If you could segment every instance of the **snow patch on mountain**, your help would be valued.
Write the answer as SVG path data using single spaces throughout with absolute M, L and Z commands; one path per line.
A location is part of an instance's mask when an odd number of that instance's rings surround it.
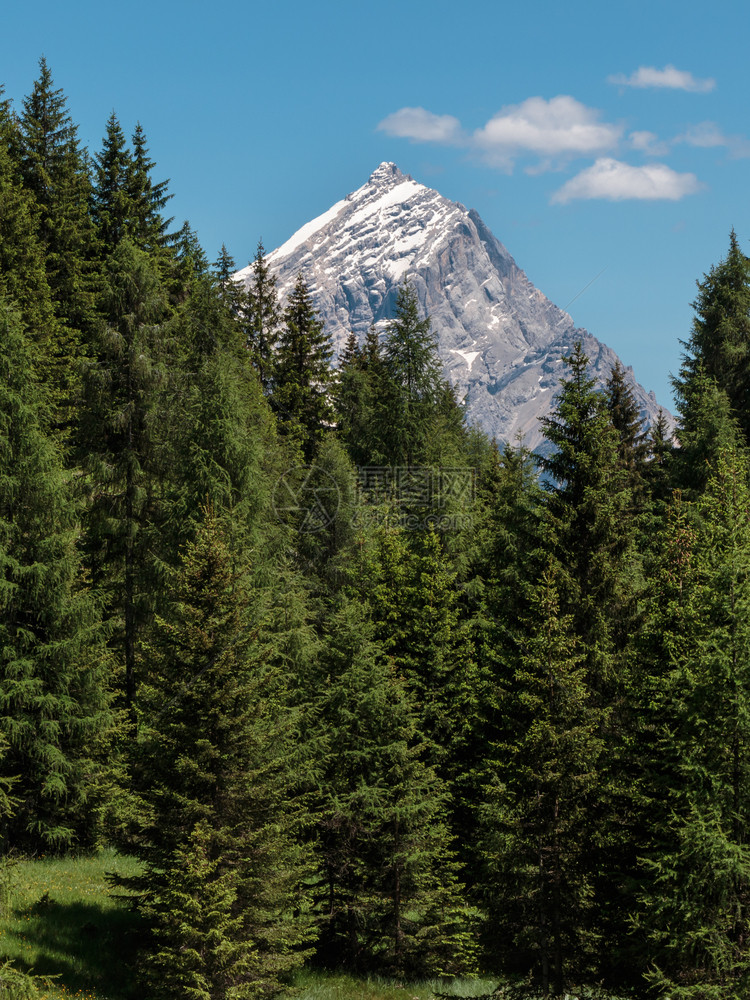
M 500 440 L 511 441 L 521 436 L 530 448 L 544 446 L 538 418 L 550 414 L 559 383 L 566 371 L 562 359 L 579 339 L 591 361 L 592 372 L 602 387 L 618 357 L 584 329 L 576 328 L 570 316 L 538 291 L 477 214 L 401 173 L 394 163 L 382 163 L 364 185 L 296 232 L 266 259 L 276 276 L 281 297 L 286 298 L 301 270 L 338 353 L 352 330 L 361 341 L 370 327 L 381 327 L 393 317 L 398 284 L 406 279 L 415 286 L 422 310 L 429 315 L 446 374 L 463 403 L 468 417 Z M 631 368 L 626 370 L 643 418 L 651 424 L 660 410 L 655 398 L 636 381 Z M 237 273 L 236 277 L 250 283 L 250 266 Z

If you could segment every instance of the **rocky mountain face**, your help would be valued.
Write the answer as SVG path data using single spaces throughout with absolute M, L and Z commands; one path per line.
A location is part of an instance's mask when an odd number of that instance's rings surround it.
M 549 414 L 565 368 L 561 360 L 579 339 L 590 360 L 593 373 L 603 386 L 618 356 L 584 329 L 575 327 L 570 316 L 552 303 L 531 283 L 477 213 L 402 174 L 393 163 L 382 163 L 364 185 L 303 227 L 267 257 L 283 301 L 301 270 L 338 353 L 352 329 L 361 341 L 370 326 L 382 327 L 393 317 L 397 287 L 406 278 L 415 286 L 422 310 L 429 315 L 445 371 L 465 408 L 467 418 L 501 441 L 515 441 L 520 435 L 532 450 L 544 445 L 537 418 Z M 651 425 L 660 408 L 653 393 L 646 392 L 627 369 L 642 417 Z M 248 283 L 252 269 L 248 267 L 235 276 Z

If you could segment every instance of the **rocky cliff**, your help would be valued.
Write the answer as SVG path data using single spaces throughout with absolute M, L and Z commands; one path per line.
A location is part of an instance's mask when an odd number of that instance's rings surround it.
M 543 444 L 537 418 L 549 413 L 565 367 L 561 359 L 581 339 L 595 376 L 603 386 L 618 356 L 584 329 L 575 327 L 571 318 L 536 289 L 477 213 L 402 174 L 393 163 L 382 163 L 364 185 L 303 227 L 267 257 L 284 299 L 301 270 L 338 352 L 352 329 L 361 340 L 372 325 L 383 326 L 393 315 L 397 285 L 406 278 L 415 286 L 422 309 L 430 318 L 445 370 L 469 419 L 503 442 L 521 436 L 532 450 Z M 657 400 L 636 382 L 631 369 L 626 367 L 643 418 L 650 424 L 658 414 Z M 245 268 L 236 276 L 248 282 L 251 268 Z

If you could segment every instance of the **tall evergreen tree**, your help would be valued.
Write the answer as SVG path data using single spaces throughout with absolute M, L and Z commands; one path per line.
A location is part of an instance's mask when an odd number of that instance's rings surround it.
M 115 621 L 115 637 L 123 663 L 126 705 L 134 709 L 137 680 L 136 660 L 139 634 L 151 615 L 157 591 L 159 547 L 152 536 L 159 524 L 157 506 L 160 496 L 160 462 L 164 456 L 158 446 L 158 393 L 164 381 L 158 354 L 163 349 L 158 334 L 165 312 L 165 297 L 153 268 L 145 254 L 124 238 L 113 252 L 107 270 L 106 320 L 99 325 L 91 357 L 83 372 L 85 403 L 81 410 L 77 444 L 79 457 L 86 471 L 90 502 L 85 549 L 93 584 L 102 593 L 109 614 Z
M 387 448 L 387 463 L 395 465 L 410 465 L 422 462 L 440 395 L 444 387 L 435 338 L 431 331 L 429 318 L 420 319 L 418 301 L 414 287 L 406 283 L 398 288 L 395 318 L 387 327 L 382 349 L 383 371 L 385 378 L 383 397 L 380 401 L 380 420 L 381 436 Z
M 651 426 L 647 441 L 647 446 L 649 458 L 645 471 L 647 490 L 653 501 L 664 503 L 669 499 L 671 484 L 674 445 L 673 438 L 673 433 L 663 409 L 660 408 L 656 422 Z
M 234 280 L 234 275 L 237 269 L 235 261 L 223 243 L 219 256 L 213 267 L 213 271 L 219 295 L 233 317 L 239 318 L 245 296 L 240 282 Z
M 699 364 L 695 374 L 685 386 L 679 403 L 680 413 L 678 436 L 680 447 L 676 451 L 671 462 L 675 484 L 690 498 L 697 499 L 704 491 L 721 453 L 738 449 L 743 441 L 743 436 L 727 395 L 714 378 L 706 373 Z
M 695 314 L 691 336 L 684 344 L 685 350 L 681 372 L 674 382 L 679 411 L 683 423 L 690 422 L 689 410 L 696 380 L 703 375 L 716 381 L 718 388 L 726 394 L 732 416 L 738 421 L 746 441 L 750 441 L 750 259 L 741 251 L 736 234 L 732 229 L 727 256 L 698 283 L 698 295 L 693 305 Z
M 750 639 L 750 496 L 745 459 L 735 453 L 722 454 L 692 520 L 676 503 L 666 539 L 665 556 L 647 619 L 651 672 L 647 703 L 651 749 L 646 786 L 651 806 L 649 843 L 643 855 L 646 878 L 641 894 L 639 931 L 648 933 L 651 983 L 671 997 L 728 1000 L 747 992 L 750 976 L 746 945 L 750 928 L 750 803 L 747 792 L 750 769 L 750 679 L 747 675 Z
M 39 388 L 33 376 L 30 353 L 16 314 L 0 299 L 0 591 L 0 733 L 9 746 L 0 765 L 0 784 L 3 788 L 12 777 L 19 803 L 14 815 L 3 820 L 4 847 L 56 849 L 90 841 L 94 833 L 86 799 L 93 808 L 96 746 L 109 726 L 109 665 L 98 610 L 83 584 L 78 546 L 77 512 L 71 486 L 61 467 L 58 450 L 44 433 Z
M 313 306 L 310 292 L 300 272 L 284 312 L 282 329 L 273 374 L 273 390 L 270 397 L 272 407 L 277 414 L 282 432 L 299 442 L 306 460 L 310 461 L 318 448 L 327 428 L 333 421 L 333 413 L 329 395 L 329 389 L 332 377 L 330 366 L 332 351 L 330 341 Z
M 95 173 L 91 204 L 91 212 L 104 255 L 112 253 L 123 239 L 131 234 L 134 213 L 131 189 L 131 182 L 133 174 L 133 158 L 128 149 L 123 131 L 114 110 L 108 119 L 101 151 L 94 159 Z
M 631 499 L 636 508 L 641 507 L 644 501 L 643 494 L 647 454 L 648 450 L 647 437 L 631 387 L 628 383 L 624 369 L 618 360 L 612 369 L 606 384 L 607 391 L 606 400 L 611 422 L 618 436 L 618 452 L 619 460 L 627 476 L 626 481 L 631 493 Z
M 257 599 L 232 569 L 230 553 L 211 507 L 194 541 L 187 547 L 167 618 L 161 622 L 153 649 L 153 683 L 144 697 L 151 717 L 140 748 L 144 827 L 137 851 L 144 865 L 143 874 L 127 882 L 139 891 L 155 927 L 154 946 L 144 972 L 150 995 L 175 999 L 186 995 L 210 997 L 269 997 L 280 991 L 279 975 L 301 964 L 309 937 L 309 921 L 300 908 L 300 888 L 308 864 L 294 832 L 303 815 L 296 794 L 298 748 L 295 735 L 295 715 L 289 708 L 281 675 L 268 667 L 259 631 Z
M 49 387 L 53 382 L 50 358 L 56 326 L 44 259 L 44 249 L 37 235 L 37 207 L 32 194 L 22 184 L 19 165 L 11 151 L 20 141 L 19 128 L 8 101 L 0 100 L 0 290 L 19 310 L 23 324 L 33 339 L 38 370 Z
M 273 388 L 275 365 L 275 350 L 281 334 L 282 320 L 290 322 L 289 316 L 283 316 L 278 301 L 275 277 L 269 269 L 262 241 L 259 241 L 252 265 L 252 275 L 247 290 L 243 325 L 246 333 L 246 343 L 251 361 L 259 376 L 265 394 L 269 394 Z M 297 315 L 292 321 L 296 323 L 305 322 L 313 339 L 322 331 L 310 326 L 311 321 L 315 323 L 315 316 L 309 315 L 303 319 L 305 309 L 311 310 L 309 302 L 303 307 L 299 282 L 291 298 L 297 297 Z M 288 339 L 290 335 L 287 327 L 287 339 L 285 343 L 289 349 Z M 325 342 L 321 340 L 317 346 L 324 346 Z
M 339 435 L 346 446 L 352 460 L 356 466 L 379 465 L 386 463 L 386 454 L 383 442 L 380 409 L 385 389 L 382 351 L 379 334 L 374 327 L 367 332 L 363 345 L 359 348 L 355 335 L 351 333 L 340 358 L 333 389 L 333 395 Z
M 377 971 L 400 975 L 459 973 L 471 959 L 471 948 L 467 946 L 467 913 L 461 901 L 444 813 L 447 806 L 446 786 L 427 764 L 412 700 L 393 663 L 384 654 L 360 601 L 344 601 L 333 615 L 323 663 L 328 675 L 321 702 L 322 719 L 334 737 L 326 769 L 323 801 L 319 822 L 321 944 L 322 957 L 360 971 Z
M 580 642 L 574 632 L 572 616 L 561 616 L 553 571 L 548 567 L 531 594 L 527 627 L 506 707 L 511 724 L 506 735 L 490 754 L 491 782 L 484 814 L 484 843 L 487 861 L 488 899 L 495 939 L 491 944 L 504 958 L 529 968 L 543 995 L 561 996 L 570 985 L 595 967 L 598 941 L 594 911 L 594 884 L 588 855 L 599 834 L 591 819 L 599 793 L 602 719 L 588 689 Z M 520 954 L 512 955 L 511 947 L 520 948 Z
M 24 185 L 33 195 L 37 209 L 37 233 L 43 249 L 47 277 L 56 312 L 62 327 L 57 336 L 54 351 L 60 366 L 67 362 L 72 369 L 78 347 L 78 331 L 87 329 L 92 321 L 96 283 L 92 265 L 94 233 L 89 213 L 89 201 L 91 184 L 86 156 L 79 143 L 76 126 L 72 122 L 63 91 L 55 87 L 46 60 L 42 56 L 39 76 L 30 95 L 24 100 L 19 122 L 19 149 L 20 169 Z M 67 374 L 69 382 L 74 374 L 70 369 Z
M 562 613 L 572 616 L 575 633 L 580 641 L 592 708 L 601 713 L 604 745 L 599 759 L 598 796 L 590 820 L 599 830 L 598 846 L 587 857 L 595 893 L 601 939 L 602 971 L 608 972 L 620 961 L 616 943 L 622 940 L 630 903 L 624 889 L 637 861 L 638 831 L 629 748 L 634 722 L 630 697 L 633 656 L 632 637 L 637 631 L 642 573 L 636 547 L 636 524 L 626 474 L 618 458 L 618 436 L 611 423 L 603 394 L 598 392 L 588 370 L 588 360 L 579 341 L 571 355 L 564 359 L 570 370 L 570 379 L 563 382 L 554 413 L 543 421 L 544 435 L 557 449 L 542 461 L 544 467 L 554 478 L 547 488 L 545 527 L 548 548 L 553 558 Z
M 127 182 L 128 193 L 132 206 L 132 218 L 130 222 L 128 234 L 135 245 L 152 255 L 158 255 L 165 247 L 169 238 L 167 231 L 172 219 L 165 219 L 162 213 L 172 196 L 168 191 L 169 180 L 157 182 L 152 181 L 151 174 L 155 163 L 150 157 L 144 130 L 140 123 L 137 123 L 132 139 L 132 154 Z
M 554 412 L 542 421 L 544 434 L 556 450 L 540 462 L 550 478 L 547 507 L 552 541 L 560 569 L 559 582 L 562 607 L 574 613 L 577 630 L 584 644 L 592 682 L 604 692 L 612 666 L 612 655 L 628 636 L 633 597 L 633 582 L 628 571 L 634 538 L 630 491 L 617 457 L 617 436 L 609 420 L 605 402 L 588 370 L 589 361 L 578 341 L 572 354 L 563 359 L 570 370 L 570 379 L 563 381 Z

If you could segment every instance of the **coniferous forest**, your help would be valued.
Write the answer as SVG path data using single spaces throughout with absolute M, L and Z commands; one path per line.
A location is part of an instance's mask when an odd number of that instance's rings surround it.
M 116 886 L 142 920 L 134 995 L 165 1000 L 273 997 L 302 965 L 401 980 L 494 972 L 521 995 L 559 996 L 587 985 L 622 995 L 690 1000 L 733 1000 L 750 992 L 750 263 L 732 232 L 726 256 L 700 280 L 675 382 L 678 444 L 666 416 L 645 429 L 622 368 L 612 370 L 605 393 L 596 388 L 580 345 L 571 352 L 539 459 L 517 442 L 500 446 L 466 424 L 411 286 L 400 286 L 395 319 L 360 345 L 352 335 L 337 363 L 303 273 L 283 303 L 259 242 L 247 290 L 231 280 L 238 266 L 223 245 L 212 264 L 191 227 L 168 218 L 170 195 L 139 124 L 128 139 L 113 112 L 96 153 L 83 148 L 65 98 L 43 59 L 31 93 L 18 102 L 0 94 L 0 836 L 3 857 L 83 854 L 107 845 L 139 862 Z

